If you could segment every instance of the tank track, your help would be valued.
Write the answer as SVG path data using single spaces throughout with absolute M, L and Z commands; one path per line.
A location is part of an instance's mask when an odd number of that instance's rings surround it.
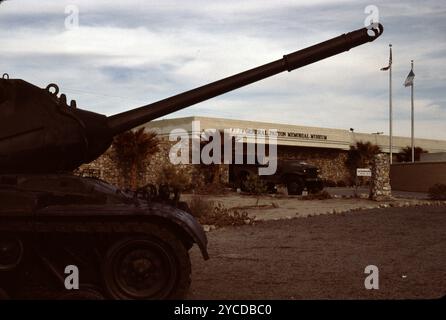
M 16 268 L 10 271 L 0 271 L 0 286 L 11 298 L 32 299 L 49 299 L 70 298 L 63 281 L 65 278 L 64 269 L 66 265 L 75 265 L 79 267 L 80 281 L 80 293 L 73 297 L 89 299 L 93 297 L 102 298 L 116 298 L 109 295 L 106 289 L 107 275 L 103 275 L 103 265 L 109 248 L 120 239 L 129 238 L 135 238 L 142 235 L 154 236 L 169 241 L 173 246 L 173 250 L 187 252 L 188 245 L 179 240 L 168 227 L 152 222 L 143 221 L 123 222 L 118 220 L 110 221 L 84 220 L 83 222 L 77 221 L 50 221 L 54 218 L 49 218 L 42 221 L 31 223 L 5 223 L 0 226 L 0 237 L 9 236 L 15 237 L 23 243 L 24 253 L 22 260 Z M 190 281 L 190 263 L 188 255 L 186 259 L 181 259 L 181 267 L 187 275 L 179 285 L 184 288 L 179 290 L 172 298 L 180 298 L 186 294 Z M 12 234 L 11 230 L 15 230 Z

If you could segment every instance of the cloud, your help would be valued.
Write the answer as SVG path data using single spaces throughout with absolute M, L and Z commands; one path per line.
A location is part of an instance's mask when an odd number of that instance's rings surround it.
M 114 2 L 103 0 L 75 2 L 80 11 L 80 29 L 66 30 L 64 24 L 66 16 L 65 7 L 74 1 L 6 1 L 0 8 L 0 36 L 2 40 L 0 70 L 43 87 L 50 82 L 57 82 L 70 98 L 76 98 L 80 107 L 109 115 L 158 100 L 279 58 L 284 54 L 297 50 L 362 26 L 366 15 L 363 10 L 369 3 L 365 1 L 330 1 L 326 0 L 282 1 L 199 1 L 136 1 Z M 376 1 L 385 30 L 383 36 L 374 42 L 292 72 L 279 75 L 197 105 L 169 116 L 201 115 L 338 128 L 351 128 L 365 132 L 388 131 L 388 73 L 378 71 L 388 62 L 388 43 L 392 43 L 394 52 L 393 76 L 395 119 L 395 131 L 401 135 L 409 135 L 410 90 L 401 86 L 409 70 L 411 58 L 415 60 L 417 134 L 421 137 L 446 139 L 444 124 L 446 117 L 446 69 L 445 8 L 441 0 L 395 2 L 397 1 Z

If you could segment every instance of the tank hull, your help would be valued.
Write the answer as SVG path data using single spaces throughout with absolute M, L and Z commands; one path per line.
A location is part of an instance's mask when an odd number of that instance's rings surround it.
M 198 245 L 205 259 L 208 259 L 206 234 L 200 224 L 188 213 L 166 204 L 135 198 L 100 180 L 69 175 L 0 175 L 1 182 L 0 189 L 0 248 L 9 254 L 0 255 L 0 286 L 11 298 L 63 298 L 70 294 L 65 285 L 65 267 L 73 265 L 77 267 L 80 275 L 81 287 L 77 294 L 85 298 L 93 294 L 99 297 L 114 299 L 149 299 L 182 298 L 186 294 L 190 281 L 190 265 L 188 251 L 194 243 Z M 126 251 L 129 247 L 135 252 L 144 252 L 155 261 L 164 261 L 163 268 L 170 265 L 171 275 L 162 274 L 156 279 L 157 270 L 152 270 L 153 282 L 158 285 L 159 289 L 144 295 L 150 286 L 143 288 L 123 288 L 119 274 L 121 265 L 110 257 L 120 243 L 126 244 Z M 118 270 L 110 270 L 114 265 Z M 174 283 L 166 286 L 164 282 Z

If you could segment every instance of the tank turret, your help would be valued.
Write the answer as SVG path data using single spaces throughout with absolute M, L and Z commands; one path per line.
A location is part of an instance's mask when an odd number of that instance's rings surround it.
M 75 101 L 68 103 L 65 94 L 59 95 L 59 88 L 53 83 L 43 89 L 19 79 L 11 79 L 5 74 L 0 81 L 0 173 L 50 173 L 73 170 L 82 164 L 94 160 L 108 149 L 114 136 L 152 120 L 252 83 L 285 71 L 290 71 L 348 50 L 352 48 L 374 40 L 382 34 L 383 28 L 379 23 L 376 27 L 359 29 L 284 56 L 280 59 L 246 71 L 151 104 L 109 117 L 77 108 Z

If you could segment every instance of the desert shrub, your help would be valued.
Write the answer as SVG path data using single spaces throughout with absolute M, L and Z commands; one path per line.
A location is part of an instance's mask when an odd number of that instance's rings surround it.
M 223 204 L 219 203 L 214 204 L 212 201 L 209 201 L 195 195 L 191 200 L 189 204 L 190 209 L 193 216 L 197 218 L 200 223 L 204 225 L 214 225 L 218 227 L 229 226 L 236 226 L 248 224 L 253 224 L 254 218 L 249 217 L 247 212 L 231 209 L 226 208 Z
M 186 190 L 190 185 L 190 180 L 188 175 L 182 170 L 178 168 L 173 165 L 166 165 L 161 169 L 159 174 L 157 178 L 157 184 L 162 185 L 167 185 L 175 189 L 182 191 Z
M 268 190 L 266 182 L 262 180 L 261 179 L 260 177 L 254 174 L 249 174 L 244 182 L 243 181 L 244 191 L 245 191 L 251 194 L 257 195 L 266 194 Z
M 208 214 L 214 210 L 214 203 L 211 201 L 205 200 L 202 198 L 198 196 L 194 196 L 189 202 L 189 207 L 192 214 L 192 215 L 198 219 Z
M 303 200 L 321 200 L 332 199 L 332 196 L 326 191 L 324 190 L 318 193 L 313 194 L 309 194 L 305 196 L 302 197 Z
M 188 175 L 180 168 L 178 168 L 173 165 L 166 165 L 161 169 L 159 174 L 157 178 L 157 183 L 159 192 L 161 197 L 166 197 L 171 198 L 167 194 L 174 193 L 174 201 L 177 202 L 179 201 L 182 192 L 183 192 L 189 188 L 191 183 Z
M 429 198 L 435 200 L 446 200 L 446 184 L 436 184 L 433 186 L 428 190 Z

